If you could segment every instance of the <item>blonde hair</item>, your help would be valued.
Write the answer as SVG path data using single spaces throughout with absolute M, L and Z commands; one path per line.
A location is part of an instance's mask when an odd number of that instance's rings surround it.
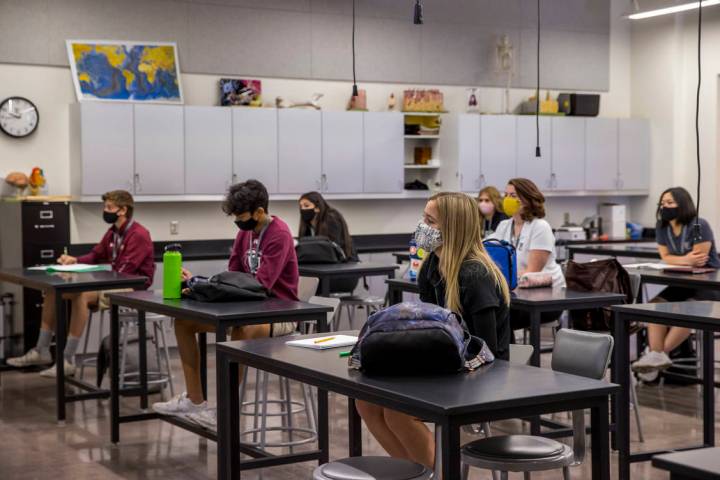
M 490 273 L 496 284 L 501 290 L 505 303 L 509 305 L 510 295 L 507 283 L 502 273 L 489 256 L 482 243 L 480 214 L 475 200 L 465 194 L 459 193 L 443 192 L 432 196 L 428 201 L 435 201 L 439 214 L 438 222 L 442 235 L 442 253 L 440 257 L 439 267 L 446 284 L 445 304 L 448 309 L 461 313 L 459 276 L 462 264 L 466 261 L 473 261 L 482 264 Z

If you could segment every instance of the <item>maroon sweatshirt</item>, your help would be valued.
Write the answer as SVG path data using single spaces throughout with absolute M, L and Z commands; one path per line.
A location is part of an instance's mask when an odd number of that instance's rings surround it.
M 114 225 L 110 227 L 101 240 L 90 252 L 77 258 L 78 263 L 94 264 L 103 263 L 110 263 L 113 270 L 122 273 L 144 276 L 148 278 L 144 288 L 149 288 L 153 281 L 155 267 L 152 241 L 148 230 L 134 220 L 129 227 L 126 221 L 119 230 Z M 116 240 L 119 246 L 113 259 L 113 252 Z
M 257 248 L 261 253 L 260 265 L 255 275 L 256 279 L 277 298 L 289 300 L 298 300 L 298 285 L 299 279 L 298 264 L 292 234 L 287 224 L 277 217 L 272 216 L 272 221 L 267 227 Z M 239 271 L 247 273 L 251 273 L 247 255 L 254 241 L 260 237 L 253 231 L 240 231 L 237 235 L 232 250 L 228 267 L 229 271 Z

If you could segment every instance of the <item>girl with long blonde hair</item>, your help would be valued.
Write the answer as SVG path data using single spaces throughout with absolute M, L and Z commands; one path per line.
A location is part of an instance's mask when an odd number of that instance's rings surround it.
M 484 340 L 496 357 L 508 360 L 510 329 L 508 320 L 509 290 L 505 278 L 484 249 L 482 242 L 480 214 L 475 200 L 464 194 L 456 193 L 439 193 L 430 198 L 425 207 L 423 218 L 416 227 L 415 238 L 418 246 L 429 252 L 418 275 L 420 298 L 423 302 L 432 303 L 445 307 L 462 316 L 470 332 Z M 357 401 L 355 406 L 371 432 L 387 452 L 394 457 L 407 459 L 434 468 L 434 436 L 420 419 L 363 401 Z

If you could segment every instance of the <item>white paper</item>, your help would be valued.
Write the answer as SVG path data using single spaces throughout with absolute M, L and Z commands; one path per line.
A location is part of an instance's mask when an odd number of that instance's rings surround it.
M 109 268 L 107 266 L 90 264 L 72 264 L 70 265 L 52 265 L 45 267 L 48 270 L 55 272 L 76 272 L 97 271 L 108 270 Z
M 634 269 L 644 269 L 661 270 L 672 267 L 671 265 L 664 263 L 639 263 L 635 264 L 625 264 L 621 265 L 625 268 Z
M 329 335 L 326 337 L 319 337 L 308 339 L 287 341 L 285 345 L 321 350 L 342 347 L 351 346 L 355 344 L 358 338 L 356 336 L 340 335 Z M 319 343 L 315 343 L 319 340 L 332 337 L 332 339 Z

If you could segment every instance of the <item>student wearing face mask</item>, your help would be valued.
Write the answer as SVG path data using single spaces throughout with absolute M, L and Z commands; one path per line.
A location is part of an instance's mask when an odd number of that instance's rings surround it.
M 550 225 L 545 219 L 544 196 L 531 180 L 520 178 L 510 179 L 506 187 L 503 202 L 503 210 L 510 218 L 501 222 L 490 238 L 508 241 L 517 249 L 517 273 L 519 278 L 526 273 L 541 272 L 549 274 L 553 288 L 563 288 L 566 284 L 562 269 L 556 261 L 555 238 Z M 511 315 L 511 326 L 513 330 L 527 328 L 530 322 L 528 313 L 515 311 Z M 542 312 L 541 323 L 555 322 L 562 312 Z
M 155 269 L 152 240 L 147 229 L 133 219 L 134 201 L 130 193 L 123 190 L 109 191 L 102 196 L 103 204 L 103 219 L 110 227 L 96 246 L 87 254 L 77 257 L 64 254 L 57 260 L 59 264 L 66 265 L 79 263 L 88 264 L 98 264 L 109 263 L 114 271 L 147 277 L 146 289 L 152 284 Z M 67 376 L 72 376 L 75 371 L 73 359 L 89 316 L 89 307 L 96 305 L 103 309 L 110 308 L 106 295 L 109 291 L 64 294 L 64 298 L 70 301 L 72 308 L 69 331 L 64 353 L 64 371 Z M 13 366 L 22 367 L 37 365 L 46 365 L 53 362 L 49 350 L 55 327 L 55 300 L 53 291 L 44 292 L 41 328 L 36 346 L 22 356 L 8 359 L 7 363 Z M 39 375 L 52 378 L 56 377 L 55 365 L 43 371 Z
M 299 276 L 293 237 L 288 225 L 276 216 L 271 216 L 268 211 L 268 193 L 263 184 L 256 180 L 249 180 L 230 187 L 222 207 L 226 214 L 234 217 L 234 222 L 239 229 L 229 259 L 228 270 L 249 273 L 268 290 L 270 296 L 287 300 L 297 300 Z M 186 385 L 186 391 L 167 402 L 154 403 L 153 409 L 161 414 L 185 417 L 213 430 L 216 426 L 216 411 L 209 408 L 202 392 L 200 372 L 200 355 L 196 334 L 200 332 L 213 332 L 214 328 L 188 320 L 175 319 L 175 332 Z M 291 322 L 237 327 L 232 329 L 231 338 L 235 340 L 261 338 L 286 335 L 294 331 L 296 325 Z M 183 269 L 183 279 L 189 279 L 193 274 Z
M 509 218 L 503 211 L 502 206 L 502 199 L 499 191 L 494 186 L 489 186 L 482 189 L 477 196 L 477 202 L 482 218 L 482 234 L 484 239 L 495 232 L 500 222 Z
M 299 200 L 300 220 L 298 234 L 300 238 L 304 237 L 323 236 L 335 243 L 343 250 L 347 259 L 351 261 L 359 261 L 354 249 L 353 244 L 346 221 L 340 212 L 328 204 L 319 192 L 309 192 L 302 195 Z M 351 278 L 341 278 L 333 279 L 330 284 L 331 293 L 342 292 L 353 292 L 359 280 L 356 276 Z
M 497 358 L 508 359 L 510 330 L 508 325 L 509 291 L 504 277 L 485 251 L 480 234 L 480 217 L 476 202 L 469 196 L 458 193 L 439 193 L 430 198 L 425 207 L 423 219 L 418 225 L 415 234 L 417 245 L 430 253 L 425 259 L 417 278 L 421 301 L 439 305 L 461 315 L 471 333 L 482 338 Z M 370 431 L 387 452 L 394 457 L 407 459 L 424 465 L 432 469 L 435 461 L 433 435 L 420 419 L 363 401 L 356 401 L 357 409 Z
M 695 238 L 694 225 L 696 221 L 697 212 L 693 201 L 688 191 L 680 186 L 665 190 L 661 195 L 657 211 L 656 238 L 659 253 L 663 262 L 672 265 L 698 267 L 720 268 L 720 264 L 712 230 L 705 219 L 699 218 L 699 236 Z M 653 376 L 641 379 L 650 380 L 657 376 L 657 372 L 672 365 L 669 353 L 683 343 L 691 333 L 689 329 L 678 327 L 667 327 L 663 325 L 648 324 L 648 352 L 632 365 L 634 371 Z M 678 302 L 690 300 L 720 300 L 720 293 L 708 290 L 700 290 L 678 287 L 667 287 L 651 302 Z

